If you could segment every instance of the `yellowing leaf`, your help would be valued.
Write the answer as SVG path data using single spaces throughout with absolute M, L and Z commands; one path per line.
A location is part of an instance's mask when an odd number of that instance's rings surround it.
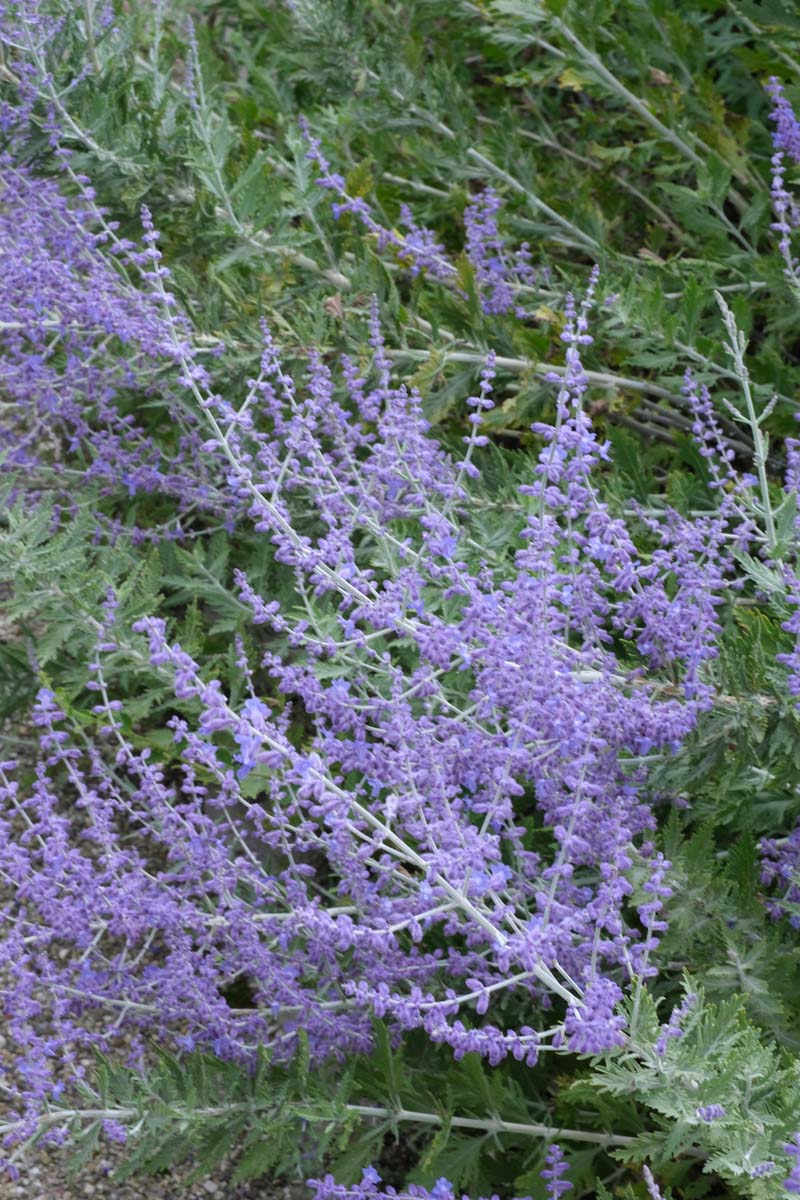
M 563 319 L 562 315 L 546 305 L 540 305 L 534 310 L 533 315 L 535 319 L 557 324 L 563 323 Z
M 566 68 L 558 78 L 559 85 L 563 88 L 578 92 L 582 91 L 587 82 L 586 78 L 582 76 L 572 68 Z

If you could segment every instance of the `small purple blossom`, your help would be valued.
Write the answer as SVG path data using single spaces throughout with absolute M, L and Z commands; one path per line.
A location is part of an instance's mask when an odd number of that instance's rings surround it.
M 696 1111 L 696 1116 L 702 1121 L 709 1124 L 726 1116 L 726 1109 L 721 1105 L 716 1103 L 698 1107 Z
M 235 758 L 241 764 L 237 771 L 238 778 L 244 780 L 259 761 L 259 754 L 263 747 L 263 740 L 259 732 L 265 728 L 265 719 L 271 715 L 268 706 L 256 698 L 250 698 L 244 704 L 241 711 L 241 721 L 234 731 L 234 739 L 239 747 L 239 751 Z
M 687 993 L 681 1003 L 673 1009 L 668 1022 L 662 1025 L 654 1047 L 656 1053 L 659 1058 L 663 1058 L 667 1052 L 670 1041 L 674 1039 L 681 1039 L 684 1035 L 684 1030 L 680 1027 L 690 1013 L 697 1000 L 696 994 Z

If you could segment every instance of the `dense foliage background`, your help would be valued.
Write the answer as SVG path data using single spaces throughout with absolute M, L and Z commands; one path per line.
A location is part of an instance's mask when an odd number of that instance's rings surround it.
M 18 1056 L 2 1068 L 10 1169 L 21 1169 L 39 1137 L 72 1139 L 87 1156 L 102 1137 L 127 1137 L 132 1171 L 192 1158 L 201 1172 L 232 1151 L 240 1174 L 319 1178 L 319 1197 L 375 1193 L 378 1185 L 559 1198 L 558 1141 L 575 1196 L 776 1196 L 800 1189 L 800 883 L 796 524 L 800 276 L 790 248 L 800 136 L 767 84 L 800 110 L 800 20 L 790 2 L 499 0 L 247 0 L 1 4 L 0 427 L 3 766 L 3 997 Z M 493 860 L 441 867 L 418 820 L 433 811 L 441 742 L 409 702 L 406 726 L 373 705 L 421 686 L 424 663 L 439 671 L 441 702 L 474 735 L 453 775 L 465 796 L 498 745 L 477 732 L 481 698 L 497 685 L 509 763 L 525 730 L 560 743 L 559 801 L 521 767 L 501 817 L 519 827 Z M 553 874 L 562 962 L 613 989 L 577 1004 L 569 972 L 533 982 L 447 919 L 420 924 L 410 888 L 446 877 L 462 897 L 511 908 L 513 867 L 560 844 L 576 857 Z M 366 829 L 312 808 L 333 787 L 392 828 L 395 781 L 423 780 L 392 913 L 405 947 L 377 1004 L 369 973 L 389 901 L 358 873 L 343 840 Z M 199 980 L 200 918 L 268 909 L 267 867 L 290 913 L 322 901 L 375 939 L 320 925 L 319 944 L 341 937 L 323 991 L 319 952 L 291 922 L 269 945 L 269 970 L 295 972 L 274 996 L 241 965 L 261 953 L 246 918 L 236 947 L 209 940 Z M 244 836 L 246 807 L 276 804 L 278 781 L 297 802 L 272 842 Z M 538 679 L 532 710 L 515 707 L 498 645 L 514 633 L 510 651 Z M 386 589 L 342 629 L 331 594 L 376 580 Z M 215 787 L 237 841 L 226 840 L 221 817 L 169 836 Z M 177 898 L 162 924 L 170 955 L 150 952 L 156 876 Z M 456 1003 L 461 1030 L 431 1037 L 429 986 Z M 90 811 L 109 821 L 89 871 L 76 857 Z M 111 899 L 127 912 L 93 960 L 96 913 Z M 340 748 L 350 738 L 386 751 L 362 768 Z M 291 771 L 262 753 L 264 729 L 293 755 Z M 77 1077 L 77 1045 L 98 1049 L 97 1075 Z M 355 1016 L 323 1016 L 360 979 Z M 458 827 L 486 834 L 491 809 L 474 807 Z M 417 1013 L 396 1002 L 397 988 L 420 980 Z M 533 1031 L 553 1020 L 552 1047 L 531 1054 Z M 596 899 L 613 875 L 616 929 Z M 595 849 L 575 851 L 569 805 Z M 535 602 L 523 582 L 552 564 Z M 475 647 L 500 656 L 482 677 Z

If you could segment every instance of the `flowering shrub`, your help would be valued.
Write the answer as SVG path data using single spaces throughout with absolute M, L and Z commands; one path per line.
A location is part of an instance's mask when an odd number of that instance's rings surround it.
M 743 520 L 746 484 L 729 489 L 715 510 L 687 521 L 674 512 L 642 524 L 659 542 L 646 557 L 597 492 L 592 474 L 607 455 L 582 412 L 581 347 L 587 344 L 591 289 L 580 307 L 567 303 L 567 374 L 560 381 L 556 426 L 544 429 L 516 547 L 489 554 L 470 531 L 469 491 L 486 438 L 479 430 L 492 401 L 493 361 L 489 357 L 461 458 L 450 457 L 428 434 L 417 394 L 392 385 L 377 316 L 373 315 L 374 384 L 346 360 L 342 399 L 322 359 L 312 354 L 304 395 L 285 372 L 267 331 L 260 372 L 239 409 L 216 393 L 175 329 L 173 353 L 210 435 L 201 448 L 230 464 L 217 485 L 271 542 L 295 580 L 294 608 L 260 596 L 241 570 L 234 573 L 240 597 L 271 636 L 262 662 L 272 686 L 237 705 L 167 633 L 163 618 L 141 618 L 131 632 L 147 637 L 150 666 L 171 676 L 181 713 L 168 721 L 179 754 L 170 773 L 127 739 L 102 666 L 106 656 L 133 652 L 118 646 L 113 593 L 106 604 L 90 681 L 109 748 L 81 752 L 51 691 L 41 691 L 34 711 L 41 757 L 32 789 L 20 791 L 4 766 L 8 817 L 4 871 L 26 907 L 14 915 L 4 953 L 15 969 L 7 1000 L 19 1049 L 20 1137 L 34 1133 L 50 1092 L 53 1057 L 71 1060 L 83 1038 L 109 1049 L 122 1011 L 135 1028 L 248 1064 L 262 1042 L 291 1055 L 301 1028 L 316 1058 L 368 1049 L 372 1016 L 498 1064 L 507 1054 L 532 1066 L 546 1049 L 594 1055 L 626 1044 L 627 1023 L 616 1007 L 625 986 L 648 978 L 663 922 L 669 864 L 648 839 L 654 821 L 644 796 L 643 755 L 677 748 L 712 697 L 701 668 L 715 653 L 719 607 L 732 564 L 725 537 L 744 549 L 758 536 L 753 520 Z M 508 988 L 525 997 L 523 1024 L 500 1025 L 482 1018 Z M 252 1003 L 240 1010 L 226 1000 L 225 989 L 244 976 Z M 78 1017 L 92 1007 L 107 1015 L 104 1029 L 82 1036 Z M 151 284 L 169 312 L 164 272 L 152 247 Z M 249 680 L 253 668 L 242 650 L 239 667 Z
M 138 1025 L 182 1023 L 181 1043 L 247 1059 L 261 1040 L 293 1044 L 300 1021 L 317 1055 L 368 1045 L 371 1013 L 497 1063 L 506 1053 L 533 1064 L 546 1044 L 590 1054 L 622 1043 L 623 1022 L 613 1011 L 622 991 L 609 969 L 629 979 L 651 975 L 669 864 L 642 836 L 653 829 L 638 759 L 655 748 L 675 748 L 693 723 L 698 703 L 621 662 L 607 646 L 616 628 L 646 657 L 682 673 L 689 698 L 699 692 L 698 667 L 713 652 L 715 592 L 723 587 L 715 517 L 692 528 L 703 563 L 686 559 L 685 541 L 667 529 L 653 562 L 641 559 L 625 527 L 596 496 L 590 470 L 605 454 L 581 412 L 580 344 L 585 341 L 590 295 L 567 325 L 569 373 L 560 390 L 558 427 L 546 434 L 517 551 L 489 558 L 469 533 L 468 487 L 482 443 L 481 415 L 491 404 L 492 366 L 486 368 L 463 458 L 455 462 L 427 435 L 417 396 L 390 382 L 377 320 L 372 323 L 378 381 L 372 386 L 346 363 L 347 403 L 336 400 L 332 377 L 315 357 L 302 400 L 267 337 L 260 376 L 240 410 L 203 389 L 204 371 L 184 360 L 182 372 L 230 465 L 225 486 L 294 574 L 299 619 L 235 572 L 239 594 L 274 640 L 263 660 L 273 688 L 236 706 L 181 646 L 169 643 L 163 619 L 142 618 L 133 629 L 148 638 L 150 664 L 174 677 L 175 698 L 195 715 L 171 719 L 182 779 L 174 780 L 126 742 L 103 673 L 103 656 L 117 651 L 110 596 L 93 671 L 116 767 L 110 775 L 97 751 L 84 763 L 51 692 L 41 692 L 34 712 L 43 757 L 35 790 L 24 800 L 9 782 L 7 800 L 34 823 L 23 855 L 10 837 L 8 872 L 29 892 L 29 910 L 9 942 L 23 996 L 47 977 L 61 1018 L 94 1002 L 130 1006 Z M 548 1008 L 559 999 L 567 1009 L 547 1030 L 463 1024 L 469 1007 L 481 1015 L 510 986 Z M 232 1014 L 220 990 L 246 973 L 258 1009 Z M 36 1038 L 26 1005 L 15 1028 L 28 1049 L 26 1075 L 30 1085 Z M 48 946 L 58 959 L 65 940 L 98 950 L 43 969 Z M 65 770 L 69 805 L 81 810 L 77 828 L 62 810 L 56 781 Z M 640 900 L 629 901 L 634 861 L 646 872 Z M 49 1030 L 39 1069 L 43 1087 L 55 1042 Z M 297 748 L 289 727 L 300 715 L 309 732 Z M 140 832 L 128 850 L 116 843 L 130 823 Z M 101 947 L 122 937 L 127 948 L 122 957 Z M 447 953 L 429 943 L 437 930 L 446 937 Z
M 597 267 L 575 297 L 554 292 L 553 272 L 499 229 L 515 217 L 490 178 L 517 194 L 525 187 L 477 150 L 483 177 L 458 200 L 462 253 L 427 214 L 404 202 L 396 231 L 363 185 L 332 169 L 309 122 L 295 145 L 298 209 L 326 251 L 316 263 L 303 239 L 277 246 L 289 263 L 341 288 L 319 308 L 340 322 L 351 291 L 360 331 L 300 338 L 262 278 L 270 322 L 232 324 L 231 348 L 197 327 L 213 298 L 183 295 L 176 233 L 161 241 L 146 206 L 136 242 L 97 198 L 83 164 L 137 178 L 145 158 L 111 155 L 72 117 L 132 33 L 109 9 L 97 23 L 26 2 L 0 9 L 10 59 L 0 229 L 10 266 L 0 312 L 3 470 L 16 517 L 30 534 L 14 634 L 39 678 L 35 703 L 16 723 L 0 768 L 1 988 L 11 1050 L 3 1064 L 4 1142 L 11 1167 L 32 1142 L 98 1136 L 132 1141 L 132 1161 L 143 1166 L 244 1141 L 243 1174 L 284 1169 L 311 1175 L 319 1199 L 454 1198 L 461 1183 L 558 1197 L 583 1181 L 558 1147 L 574 1143 L 617 1158 L 652 1198 L 662 1195 L 649 1164 L 674 1187 L 697 1187 L 697 1164 L 755 1200 L 795 1189 L 800 1099 L 791 1047 L 798 1014 L 792 979 L 797 899 L 796 806 L 797 440 L 767 444 L 766 423 L 778 419 L 750 375 L 741 318 L 718 296 L 735 400 L 716 406 L 705 352 L 691 350 L 681 389 L 585 368 L 598 328 L 615 330 L 616 289 L 599 306 Z M 471 316 L 477 333 L 452 359 L 480 365 L 462 424 L 433 428 L 428 390 L 398 376 L 389 334 L 401 303 L 355 302 L 372 247 L 378 271 L 407 279 L 408 327 L 433 338 L 439 311 Z M 254 158 L 231 184 L 226 129 L 203 82 L 202 40 L 190 29 L 182 87 L 198 172 L 236 259 L 267 251 L 252 227 Z M 602 384 L 657 396 L 679 466 L 634 461 L 589 392 Z M 793 155 L 797 120 L 775 83 L 774 230 L 792 283 L 794 214 L 781 155 Z M 493 446 L 520 362 L 548 391 L 513 454 Z M 42 670 L 28 618 L 46 622 L 74 595 L 76 640 Z M 79 592 L 51 585 L 65 526 L 89 513 Z M 410 1135 L 417 1178 L 383 1189 L 385 1134 L 400 1126 L 435 1131 Z M 147 85 L 162 109 L 177 83 L 161 71 L 158 48 L 171 14 L 157 5 Z M 600 257 L 595 237 L 535 196 L 535 211 L 585 256 Z M 538 363 L 486 350 L 485 329 L 546 349 Z M 736 751 L 741 729 L 744 801 L 728 798 L 717 756 Z M 56 86 L 48 66 L 49 42 L 67 50 L 50 65 L 64 74 L 73 36 L 92 62 Z M 159 577 L 142 601 L 126 579 L 129 567 Z M 332 252 L 351 217 L 355 262 Z M 727 178 L 721 220 L 729 223 L 738 192 Z M 528 323 L 553 324 L 554 342 L 535 342 Z M 94 1078 L 83 1065 L 87 1047 L 106 1057 Z M 591 54 L 560 17 L 554 31 Z M 650 128 L 671 132 L 645 105 Z

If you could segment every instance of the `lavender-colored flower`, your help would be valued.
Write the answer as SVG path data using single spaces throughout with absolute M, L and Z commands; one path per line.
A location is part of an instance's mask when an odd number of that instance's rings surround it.
M 786 97 L 781 83 L 774 75 L 768 82 L 766 89 L 774 103 L 773 109 L 770 115 L 776 126 L 773 136 L 773 143 L 776 150 L 786 153 L 796 162 L 800 164 L 800 123 L 790 103 Z
M 535 284 L 537 273 L 531 263 L 530 248 L 526 242 L 511 252 L 499 230 L 498 215 L 502 209 L 502 201 L 493 188 L 488 187 L 464 210 L 465 253 L 474 270 L 483 309 L 488 314 L 512 313 L 519 318 L 526 318 L 527 312 L 517 299 L 520 289 Z M 385 227 L 375 218 L 371 207 L 363 197 L 349 195 L 344 177 L 333 170 L 322 151 L 320 139 L 312 136 L 306 120 L 301 119 L 301 128 L 309 147 L 307 155 L 321 170 L 317 185 L 336 194 L 337 198 L 332 204 L 332 213 L 337 220 L 347 214 L 353 216 L 369 234 L 373 235 L 378 252 L 391 248 L 399 261 L 408 266 L 414 276 L 424 272 L 430 277 L 444 282 L 455 283 L 457 269 L 431 230 L 418 225 L 408 204 L 401 205 L 400 224 L 408 232 L 402 233 Z
M 413 276 L 425 271 L 433 278 L 448 279 L 454 274 L 454 268 L 448 259 L 443 246 L 437 241 L 432 231 L 419 225 L 415 220 L 408 204 L 402 204 L 401 209 L 401 225 L 407 231 L 397 244 L 400 258 L 407 259 Z
M 364 1168 L 362 1181 L 350 1186 L 336 1183 L 334 1177 L 329 1174 L 320 1179 L 310 1179 L 306 1181 L 313 1194 L 313 1200 L 363 1200 L 367 1197 L 371 1200 L 455 1200 L 456 1194 L 451 1182 L 445 1178 L 440 1178 L 430 1189 L 418 1184 L 410 1184 L 407 1188 L 399 1190 L 389 1186 L 379 1191 L 377 1186 L 381 1181 L 380 1175 L 371 1167 Z M 459 1200 L 470 1200 L 465 1194 Z M 489 1200 L 499 1200 L 495 1194 Z M 488 1200 L 481 1196 L 478 1200 Z
M 132 287 L 108 260 L 110 226 L 86 187 L 83 202 L 67 201 L 54 182 L 37 178 L 7 153 L 0 158 L 5 183 L 0 208 L 0 237 L 4 250 L 4 283 L 0 305 L 0 381 L 5 397 L 0 443 L 3 472 L 24 481 L 28 499 L 44 491 L 61 500 L 65 518 L 73 508 L 76 481 L 97 492 L 98 532 L 111 535 L 114 527 L 104 514 L 104 501 L 115 495 L 156 497 L 154 512 L 170 512 L 170 522 L 189 509 L 220 511 L 219 494 L 208 474 L 197 425 L 178 404 L 175 389 L 160 389 L 174 439 L 159 442 L 134 418 L 135 399 L 150 399 L 157 371 L 175 361 L 174 339 L 180 324 L 164 314 L 162 300 Z M 144 266 L 146 276 L 159 254 L 148 231 L 143 250 L 123 248 L 121 255 L 134 270 Z
M 548 1148 L 546 1156 L 546 1166 L 540 1173 L 541 1177 L 546 1181 L 548 1200 L 557 1200 L 573 1187 L 572 1183 L 562 1178 L 569 1166 L 560 1147 L 556 1144 L 552 1144 Z
M 669 1043 L 672 1039 L 680 1039 L 685 1035 L 681 1025 L 691 1011 L 698 999 L 693 993 L 687 993 L 680 1005 L 673 1009 L 668 1022 L 661 1027 L 654 1049 L 659 1058 L 663 1058 L 667 1052 Z
M 378 251 L 391 247 L 395 251 L 399 261 L 410 268 L 414 277 L 424 271 L 435 279 L 451 279 L 457 272 L 432 231 L 417 224 L 409 206 L 405 203 L 401 208 L 401 224 L 408 232 L 404 234 L 385 227 L 376 220 L 368 203 L 363 197 L 349 195 L 344 177 L 333 171 L 321 148 L 321 141 L 311 134 L 307 121 L 303 118 L 300 123 L 303 135 L 309 147 L 306 157 L 315 162 L 322 173 L 316 181 L 318 186 L 334 192 L 338 198 L 332 202 L 332 213 L 338 221 L 343 215 L 352 214 L 367 232 L 375 236 Z
M 793 1194 L 800 1194 L 800 1133 L 796 1133 L 791 1142 L 783 1146 L 785 1153 L 795 1160 L 788 1177 L 783 1180 L 783 1186 L 786 1191 Z
M 787 667 L 787 682 L 789 693 L 800 699 L 800 575 L 787 565 L 784 569 L 784 577 L 786 588 L 786 597 L 791 607 L 791 615 L 782 624 L 782 629 L 793 636 L 794 644 L 789 652 L 777 655 L 777 660 Z
M 796 284 L 798 279 L 798 263 L 791 252 L 791 235 L 800 223 L 800 212 L 796 203 L 786 189 L 784 158 L 787 154 L 795 163 L 800 162 L 800 124 L 776 77 L 771 77 L 766 89 L 775 103 L 770 117 L 777 124 L 773 134 L 772 179 L 771 192 L 775 221 L 771 227 L 780 235 L 778 245 L 786 266 L 786 275 Z
M 511 312 L 523 319 L 526 315 L 525 308 L 517 303 L 519 285 L 534 283 L 535 273 L 530 262 L 530 249 L 525 243 L 512 253 L 508 250 L 505 240 L 500 234 L 497 217 L 502 208 L 502 201 L 493 188 L 487 187 L 464 211 L 467 255 L 474 268 L 478 284 L 481 291 L 484 311 L 490 314 L 500 314 Z
M 796 283 L 798 270 L 798 261 L 793 254 L 791 243 L 792 234 L 800 222 L 800 216 L 795 202 L 786 188 L 785 177 L 784 153 L 776 150 L 771 159 L 771 190 L 772 204 L 775 220 L 770 227 L 779 234 L 778 247 L 785 262 L 785 275 Z
M 763 838 L 759 845 L 761 857 L 761 883 L 777 891 L 766 902 L 767 910 L 773 918 L 778 919 L 785 916 L 794 928 L 800 928 L 800 823 L 784 838 Z
M 237 772 L 238 779 L 244 779 L 257 764 L 263 747 L 263 741 L 259 731 L 265 730 L 265 721 L 270 715 L 269 707 L 256 698 L 249 698 L 242 707 L 242 717 L 246 719 L 232 734 L 239 747 L 239 752 L 235 759 L 241 764 Z M 250 732 L 251 726 L 256 732 Z
M 721 1105 L 716 1103 L 698 1107 L 696 1111 L 696 1117 L 707 1124 L 726 1117 L 726 1109 Z
M 564 1024 L 565 1031 L 568 1036 L 568 1049 L 583 1054 L 597 1054 L 623 1043 L 624 1018 L 614 1015 L 614 1009 L 622 994 L 618 986 L 608 979 L 598 978 L 587 986 L 581 1005 L 569 1008 Z

